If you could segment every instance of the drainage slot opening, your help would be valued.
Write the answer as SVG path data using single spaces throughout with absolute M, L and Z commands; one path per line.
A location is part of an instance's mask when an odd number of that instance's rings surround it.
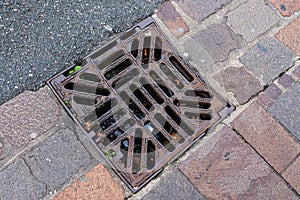
M 114 41 L 108 44 L 104 47 L 99 50 L 90 56 L 91 59 L 95 59 L 107 51 L 113 48 L 118 44 L 116 43 L 118 42 Z
M 148 36 L 144 38 L 143 50 L 142 55 L 142 64 L 148 64 L 150 60 L 150 52 L 151 42 L 151 38 L 152 37 Z
M 209 92 L 208 91 L 192 90 L 187 90 L 185 93 L 186 96 L 196 97 L 207 98 L 211 98 L 211 96 Z
M 127 106 L 128 104 L 129 109 L 132 110 L 132 111 L 136 117 L 140 120 L 146 117 L 145 116 L 145 115 L 140 109 L 128 95 L 123 91 L 121 93 L 120 91 L 120 96 L 124 102 L 125 102 Z
M 146 128 L 160 143 L 161 144 L 169 151 L 174 151 L 175 147 L 174 145 L 170 143 L 168 139 L 160 132 L 158 130 L 150 121 L 146 121 L 144 124 Z
M 147 169 L 152 169 L 155 165 L 155 146 L 152 141 L 148 140 L 147 145 L 147 161 L 146 166 L 147 164 Z
M 211 114 L 203 113 L 197 113 L 189 112 L 185 112 L 185 117 L 186 115 L 189 119 L 198 120 L 200 119 L 201 120 L 207 121 L 206 120 L 208 121 L 212 119 L 212 118 Z
M 180 80 L 175 76 L 173 72 L 171 72 L 171 70 L 166 65 L 162 63 L 163 64 L 160 64 L 159 68 L 160 66 L 160 68 L 164 73 L 172 82 L 178 89 L 182 89 L 184 86 Z
M 177 114 L 171 107 L 167 106 L 165 108 L 166 113 L 173 119 L 175 123 L 181 127 L 188 135 L 191 135 L 195 132 L 183 121 L 182 121 L 180 116 L 178 115 Z
M 158 113 L 158 114 L 155 115 L 155 119 L 158 121 L 161 126 L 163 126 L 163 127 L 167 133 L 169 133 L 170 136 L 178 142 L 181 143 L 185 141 L 185 140 L 177 131 L 162 115 Z
M 68 82 L 64 87 L 69 90 L 71 90 L 93 94 L 105 96 L 109 96 L 110 95 L 110 91 L 109 90 L 102 87 L 98 86 L 97 87 L 88 85 L 84 85 L 80 83 L 76 83 L 76 84 L 72 82 Z
M 89 106 L 94 106 L 97 102 L 97 100 L 93 98 L 89 98 L 78 96 L 73 96 L 73 100 L 78 104 Z
M 120 150 L 123 155 L 123 156 L 120 160 L 121 163 L 123 163 L 125 169 L 127 167 L 128 153 L 129 141 L 126 137 L 126 139 L 124 139 L 121 141 Z
M 211 104 L 206 102 L 191 101 L 189 100 L 178 100 L 176 99 L 172 102 L 177 106 L 184 107 L 197 108 L 206 109 L 210 108 Z
M 134 69 L 125 74 L 123 76 L 112 83 L 112 87 L 115 89 L 119 89 L 120 87 L 124 85 L 131 80 L 136 77 L 139 73 L 140 72 L 136 69 Z
M 99 106 L 87 116 L 84 119 L 84 121 L 89 122 L 96 120 L 98 118 L 99 118 L 109 111 L 114 107 L 116 106 L 116 102 L 113 98 L 112 100 L 110 99 Z
M 119 120 L 125 115 L 125 112 L 122 110 L 119 111 L 108 118 L 102 122 L 100 123 L 100 127 L 99 126 L 98 124 L 93 127 L 92 130 L 97 133 L 98 132 L 101 126 L 101 130 L 105 131 L 107 129 L 114 124 Z
M 147 83 L 146 79 L 142 78 L 141 77 L 140 82 L 144 88 L 153 99 L 159 104 L 165 103 L 164 102 L 164 100 L 152 86 L 148 83 Z
M 155 82 L 168 97 L 172 97 L 174 94 L 174 92 L 166 86 L 166 85 L 163 81 L 157 74 L 156 72 L 152 71 L 151 70 L 149 74 L 151 77 Z
M 125 55 L 124 51 L 122 50 L 118 50 L 120 51 L 115 52 L 107 58 L 96 67 L 100 70 L 101 70 L 108 66 Z
M 104 140 L 106 141 L 102 144 L 106 146 L 111 142 L 112 142 L 123 134 L 124 132 L 122 129 L 118 128 L 116 129 L 110 133 L 106 136 L 109 140 L 110 141 Z
M 141 159 L 142 141 L 143 134 L 142 131 L 139 129 L 137 129 L 135 133 L 134 144 L 133 154 L 132 167 L 132 173 L 134 174 L 138 173 L 141 169 Z
M 138 56 L 139 46 L 139 40 L 138 39 L 134 39 L 131 45 L 131 54 L 134 55 L 132 56 L 136 58 Z
M 169 60 L 170 60 L 170 61 L 180 73 L 184 76 L 187 81 L 192 82 L 194 79 L 194 77 L 189 73 L 175 56 L 171 56 Z
M 89 81 L 98 82 L 100 81 L 99 77 L 97 75 L 89 73 L 83 73 L 78 77 L 81 79 Z
M 106 72 L 104 76 L 105 76 L 105 78 L 109 80 L 114 77 L 118 74 L 125 70 L 126 69 L 130 66 L 131 66 L 132 63 L 130 59 L 126 59 L 126 60 L 117 65 L 111 69 L 107 72 Z
M 159 61 L 161 59 L 162 55 L 162 39 L 160 37 L 156 37 L 155 42 L 154 58 L 155 61 Z
M 152 106 L 152 105 L 140 90 L 135 87 L 136 86 L 131 85 L 130 88 L 130 89 L 133 93 L 135 96 L 144 107 L 149 111 Z

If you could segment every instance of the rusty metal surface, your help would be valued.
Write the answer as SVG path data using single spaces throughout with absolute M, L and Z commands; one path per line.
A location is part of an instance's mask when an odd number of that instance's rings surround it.
M 105 46 L 98 49 L 84 59 L 80 69 L 73 66 L 49 80 L 48 84 L 68 112 L 84 131 L 91 141 L 111 166 L 126 183 L 133 192 L 137 191 L 153 177 L 169 162 L 174 159 L 205 133 L 207 129 L 222 119 L 234 109 L 232 105 L 227 102 L 208 87 L 196 70 L 182 58 L 154 22 L 152 18 L 148 18 Z

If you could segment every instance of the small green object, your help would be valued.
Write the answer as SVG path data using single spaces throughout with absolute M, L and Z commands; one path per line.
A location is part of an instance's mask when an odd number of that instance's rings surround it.
M 79 71 L 81 68 L 81 66 L 75 66 L 74 68 L 74 72 Z
M 69 105 L 69 101 L 66 100 L 64 101 L 66 105 Z
M 75 71 L 74 70 L 70 70 L 69 73 L 69 75 L 72 75 Z

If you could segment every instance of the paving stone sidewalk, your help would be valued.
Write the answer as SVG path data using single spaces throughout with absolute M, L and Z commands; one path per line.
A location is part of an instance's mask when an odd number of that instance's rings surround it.
M 224 96 L 236 106 L 235 111 L 218 125 L 210 130 L 204 138 L 197 142 L 181 157 L 167 166 L 159 175 L 136 194 L 131 193 L 122 181 L 103 163 L 82 133 L 62 108 L 47 86 L 35 92 L 25 92 L 0 106 L 0 199 L 143 199 L 147 200 L 188 199 L 300 199 L 300 44 L 300 0 L 175 0 L 166 2 L 157 9 L 153 17 L 162 29 L 176 44 L 178 48 L 198 70 L 213 88 Z

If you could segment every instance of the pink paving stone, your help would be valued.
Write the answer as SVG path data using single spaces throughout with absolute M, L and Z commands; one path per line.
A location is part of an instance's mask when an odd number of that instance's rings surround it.
M 258 97 L 256 101 L 257 103 L 264 107 L 268 107 L 273 101 L 272 100 L 267 94 L 263 93 L 261 93 Z
M 299 17 L 293 21 L 288 25 L 282 29 L 275 35 L 277 38 L 279 40 L 284 44 L 290 48 L 292 50 L 299 56 L 300 56 L 300 17 Z
M 294 163 L 290 166 L 288 168 L 283 174 L 283 177 L 293 186 L 296 191 L 300 194 L 300 157 L 298 157 Z
M 300 145 L 287 133 L 283 127 L 274 120 L 272 116 L 259 105 L 257 103 L 253 103 L 233 121 L 232 125 L 245 139 L 248 142 L 256 149 L 258 153 L 264 157 L 268 163 L 275 168 L 278 173 L 282 172 L 290 161 L 300 152 Z
M 158 8 L 158 10 L 156 13 L 157 15 L 161 20 L 168 28 L 171 32 L 171 33 L 177 37 L 179 37 L 185 34 L 189 30 L 186 24 L 174 7 L 171 2 L 168 1 Z
M 36 92 L 26 91 L 13 99 L 5 103 L 0 106 L 0 131 L 5 138 L 12 144 L 18 147 L 24 146 L 31 140 L 48 130 L 55 125 L 59 120 L 61 116 L 61 111 L 59 106 L 57 102 L 48 87 L 46 87 Z
M 283 16 L 290 16 L 296 11 L 300 9 L 300 1 L 298 0 L 267 0 L 271 3 L 276 7 Z
M 206 199 L 290 199 L 298 199 L 291 190 L 290 191 L 283 180 L 278 176 L 274 172 L 264 160 L 230 128 L 226 127 L 214 135 L 184 162 L 180 165 L 180 169 L 188 178 L 192 183 L 203 195 Z

